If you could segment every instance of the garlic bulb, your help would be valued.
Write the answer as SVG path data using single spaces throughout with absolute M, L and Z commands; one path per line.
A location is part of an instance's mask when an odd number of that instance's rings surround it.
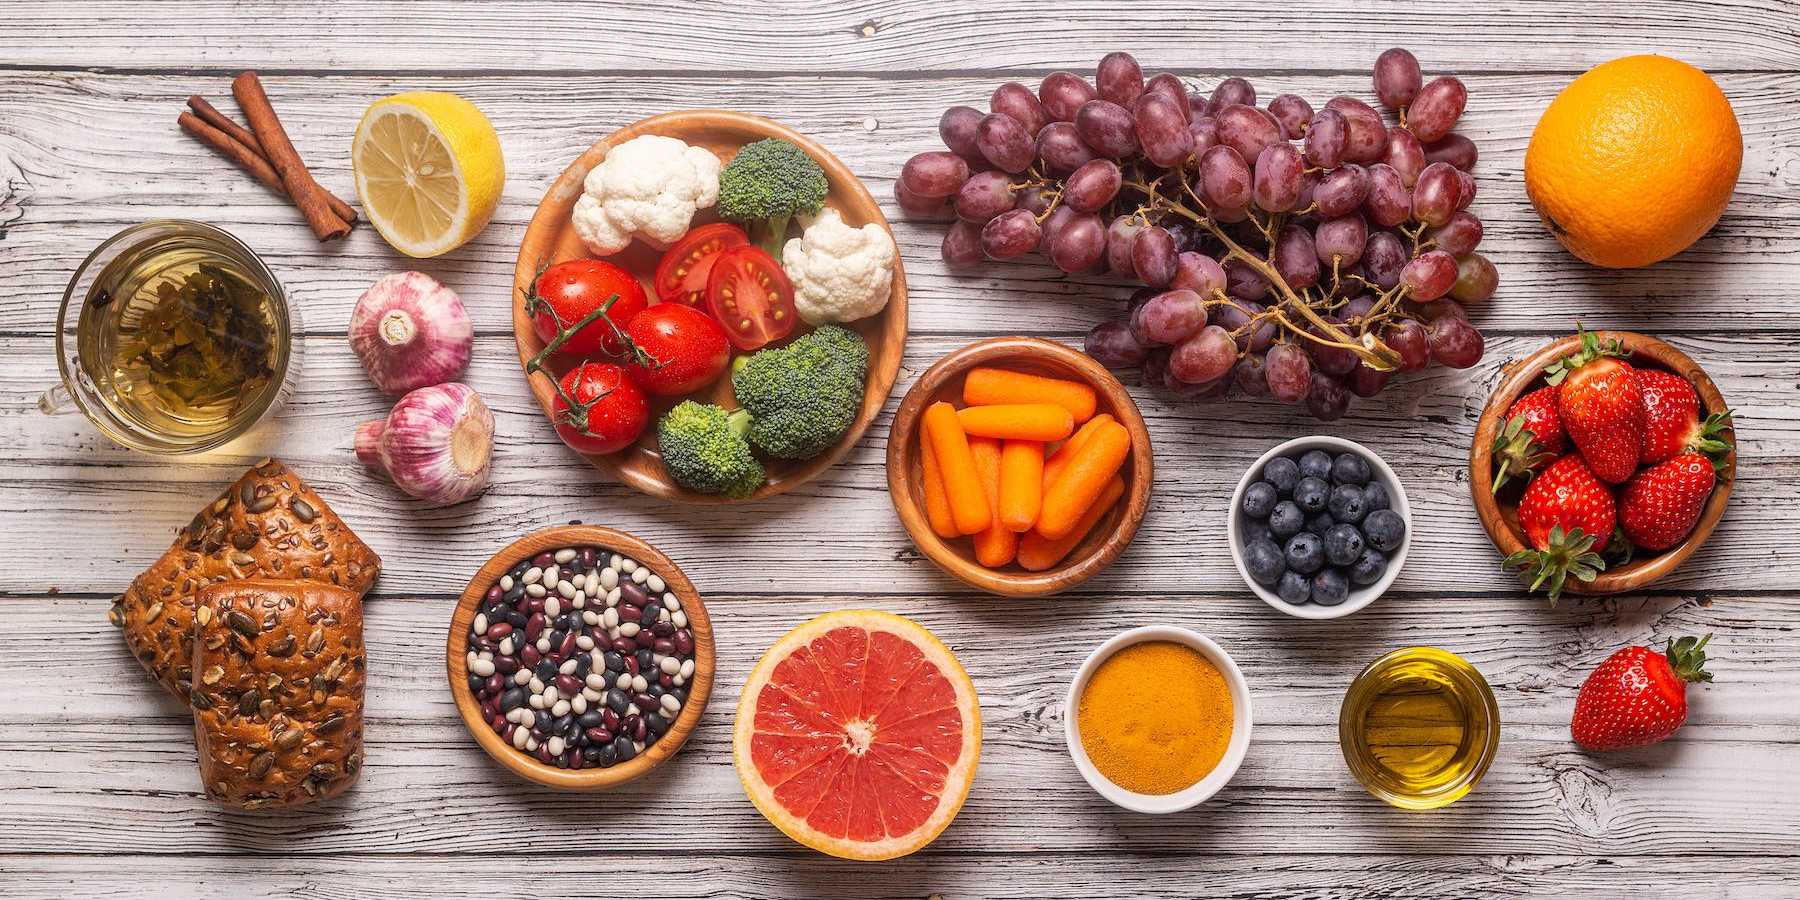
M 444 383 L 459 376 L 469 361 L 473 335 L 472 324 L 457 294 L 422 272 L 403 272 L 383 277 L 360 296 L 349 325 L 350 344 L 372 381 L 385 393 L 396 394 Z
M 398 401 L 386 420 L 369 420 L 358 427 L 355 439 L 356 456 L 364 465 L 386 474 L 401 490 L 416 498 L 447 505 L 457 503 L 479 494 L 488 483 L 494 423 L 492 414 L 475 389 L 453 382 L 413 390 Z

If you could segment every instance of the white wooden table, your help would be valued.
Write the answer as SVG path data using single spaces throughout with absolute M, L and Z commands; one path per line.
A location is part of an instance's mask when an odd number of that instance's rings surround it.
M 1003 5 L 985 1 L 615 3 L 43 3 L 0 5 L 0 418 L 0 647 L 0 893 L 10 897 L 536 895 L 765 897 L 1396 896 L 1791 897 L 1800 891 L 1800 587 L 1800 415 L 1794 284 L 1800 283 L 1800 14 L 1791 0 L 1583 0 L 1496 4 L 1063 0 Z M 1106 575 L 1070 595 L 1031 603 L 971 595 L 914 552 L 890 506 L 883 474 L 885 416 L 848 460 L 807 488 L 735 514 L 659 502 L 607 483 L 558 443 L 531 400 L 516 362 L 508 314 L 515 249 L 544 187 L 573 156 L 618 125 L 670 108 L 726 107 L 782 119 L 835 151 L 884 199 L 905 157 L 935 146 L 939 111 L 1063 67 L 1084 73 L 1113 48 L 1209 87 L 1224 74 L 1248 75 L 1263 94 L 1369 94 L 1368 65 L 1396 42 L 1416 51 L 1428 73 L 1459 73 L 1473 97 L 1460 129 L 1481 143 L 1479 212 L 1503 287 L 1480 316 L 1488 358 L 1469 373 L 1432 369 L 1332 427 L 1385 453 L 1407 485 L 1417 515 L 1415 553 L 1390 596 L 1346 622 L 1312 624 L 1275 615 L 1243 589 L 1224 548 L 1224 507 L 1240 470 L 1270 444 L 1316 427 L 1271 405 L 1192 406 L 1140 393 L 1157 444 L 1153 507 L 1134 545 Z M 165 548 L 174 528 L 258 456 L 273 451 L 294 465 L 386 560 L 369 607 L 368 769 L 347 798 L 278 816 L 223 812 L 200 797 L 188 716 L 143 676 L 104 617 L 109 598 Z M 228 77 L 254 66 L 319 179 L 347 196 L 349 136 L 368 101 L 403 89 L 447 89 L 471 98 L 500 128 L 510 177 L 497 219 L 474 243 L 420 267 L 462 292 L 478 325 L 469 378 L 497 411 L 495 483 L 478 503 L 428 510 L 361 471 L 350 453 L 352 425 L 386 410 L 347 350 L 344 325 L 358 292 L 381 275 L 409 267 L 364 226 L 346 242 L 321 248 L 289 206 L 177 132 L 174 120 L 190 92 L 229 105 Z M 1466 441 L 1501 364 L 1572 328 L 1577 320 L 1662 335 L 1703 362 L 1738 412 L 1741 475 L 1726 520 L 1703 551 L 1652 593 L 1548 607 L 1504 573 L 1467 500 Z M 523 531 L 576 519 L 627 528 L 662 547 L 694 577 L 716 618 L 720 660 L 715 698 L 697 735 L 661 773 L 609 796 L 561 795 L 516 781 L 488 761 L 454 717 L 440 654 L 453 597 L 488 554 Z M 766 645 L 804 617 L 858 605 L 912 615 L 953 646 L 981 691 L 986 742 L 974 790 L 956 823 L 927 851 L 896 863 L 854 866 L 801 849 L 764 822 L 741 793 L 729 761 L 729 726 L 741 681 Z M 286 282 L 306 321 L 302 390 L 280 419 L 231 451 L 173 463 L 116 449 L 79 418 L 40 418 L 32 401 L 56 375 L 51 337 L 57 298 L 79 258 L 119 227 L 169 215 L 224 225 L 260 251 Z M 1537 114 L 1573 75 L 1609 57 L 1664 50 L 1710 70 L 1734 103 L 1746 139 L 1743 172 L 1725 219 L 1691 251 L 1646 271 L 1595 271 L 1568 257 L 1537 223 L 1520 185 L 1523 150 Z M 1086 789 L 1062 748 L 1063 691 L 1080 657 L 1110 633 L 1145 622 L 1178 622 L 1214 636 L 1245 666 L 1256 700 L 1255 742 L 1233 785 L 1202 809 L 1160 819 L 1116 811 Z M 1476 794 L 1425 815 L 1391 810 L 1363 793 L 1340 762 L 1336 710 L 1351 675 L 1381 652 L 1411 643 L 1444 646 L 1475 662 L 1496 689 L 1505 724 L 1498 761 Z M 895 223 L 912 290 L 911 338 L 897 395 L 940 354 L 989 334 L 1028 333 L 1072 341 L 1119 309 L 1127 288 L 1023 263 L 952 275 L 938 261 L 940 226 Z M 1717 684 L 1698 690 L 1689 724 L 1666 745 L 1606 756 L 1580 753 L 1566 727 L 1579 680 L 1617 646 L 1712 631 Z M 661 846 L 619 846 L 609 835 L 658 822 Z M 526 871 L 560 871 L 559 881 L 520 882 Z

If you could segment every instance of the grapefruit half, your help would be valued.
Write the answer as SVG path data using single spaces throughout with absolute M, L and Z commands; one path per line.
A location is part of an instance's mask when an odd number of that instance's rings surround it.
M 763 656 L 745 684 L 736 714 L 733 744 L 735 768 L 749 798 L 770 822 L 799 843 L 839 858 L 883 861 L 910 854 L 931 843 L 953 820 L 968 794 L 979 756 L 981 722 L 975 689 L 951 651 L 922 626 L 902 617 L 870 609 L 833 612 L 805 622 L 777 641 Z

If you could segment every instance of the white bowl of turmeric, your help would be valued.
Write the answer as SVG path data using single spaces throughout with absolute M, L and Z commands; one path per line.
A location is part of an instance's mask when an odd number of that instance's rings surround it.
M 1174 626 L 1146 626 L 1122 632 L 1097 647 L 1080 666 L 1070 686 L 1065 709 L 1065 739 L 1076 768 L 1095 791 L 1119 807 L 1143 813 L 1162 814 L 1184 811 L 1210 798 L 1232 779 L 1248 750 L 1252 725 L 1252 705 L 1247 683 L 1232 658 L 1212 640 L 1192 630 Z

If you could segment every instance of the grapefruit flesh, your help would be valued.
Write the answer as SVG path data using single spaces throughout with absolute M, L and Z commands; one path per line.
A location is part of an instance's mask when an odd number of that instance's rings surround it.
M 800 626 L 773 645 L 753 671 L 740 700 L 734 735 L 734 762 L 748 795 L 765 817 L 798 842 L 834 856 L 868 860 L 891 859 L 924 848 L 950 823 L 966 798 L 978 759 L 980 734 L 979 705 L 972 685 L 951 652 L 925 629 L 907 619 L 871 610 L 828 613 Z

